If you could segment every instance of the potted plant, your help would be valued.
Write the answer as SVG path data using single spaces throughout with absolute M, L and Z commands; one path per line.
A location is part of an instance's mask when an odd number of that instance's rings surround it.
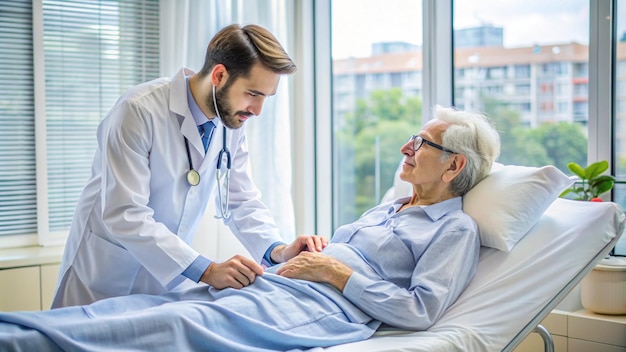
M 564 191 L 560 196 L 563 197 L 571 193 L 575 194 L 573 200 L 594 201 L 603 201 L 599 196 L 609 191 L 613 188 L 616 179 L 610 175 L 602 175 L 608 169 L 609 165 L 608 161 L 602 160 L 591 164 L 585 168 L 574 162 L 571 162 L 567 164 L 568 169 L 574 173 L 579 179 L 569 188 Z
M 581 303 L 584 308 L 595 313 L 608 314 L 626 314 L 626 259 L 609 256 L 599 263 L 581 282 Z M 602 160 L 591 164 L 584 168 L 573 161 L 567 164 L 568 169 L 575 174 L 578 178 L 573 185 L 562 193 L 561 197 L 568 196 L 572 199 L 586 201 L 602 201 L 601 195 L 611 190 L 615 183 L 615 177 L 603 174 L 609 167 L 608 161 Z

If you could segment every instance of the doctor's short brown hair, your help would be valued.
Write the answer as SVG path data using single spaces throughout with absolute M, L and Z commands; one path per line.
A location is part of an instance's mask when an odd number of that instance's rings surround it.
M 225 66 L 231 78 L 248 77 L 252 67 L 257 63 L 261 63 L 266 68 L 278 74 L 290 74 L 296 71 L 296 66 L 275 37 L 267 30 L 260 26 L 252 24 L 241 27 L 237 24 L 232 24 L 222 29 L 213 37 L 208 46 L 203 67 L 199 73 L 203 76 L 209 75 L 215 65 L 220 64 Z

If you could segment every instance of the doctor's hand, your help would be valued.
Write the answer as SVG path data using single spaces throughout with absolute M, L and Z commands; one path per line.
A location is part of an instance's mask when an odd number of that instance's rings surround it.
M 327 283 L 333 286 L 342 292 L 353 271 L 350 267 L 336 259 L 325 254 L 312 252 L 303 252 L 285 263 L 277 270 L 277 274 L 288 278 L 301 279 L 309 281 Z
M 270 257 L 276 263 L 282 263 L 296 256 L 302 251 L 317 252 L 321 252 L 328 244 L 327 239 L 316 235 L 299 235 L 290 245 L 280 245 L 275 247 L 272 251 Z
M 263 275 L 263 268 L 257 263 L 250 259 L 240 255 L 236 255 L 225 262 L 219 263 L 215 262 L 211 263 L 199 280 L 210 285 L 217 289 L 221 289 L 229 287 L 238 289 L 249 285 L 254 282 L 257 275 Z

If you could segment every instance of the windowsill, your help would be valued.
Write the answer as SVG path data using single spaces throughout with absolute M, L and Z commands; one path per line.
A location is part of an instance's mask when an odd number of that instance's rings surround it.
M 0 270 L 3 269 L 36 265 L 60 263 L 62 258 L 64 246 L 58 246 L 43 247 L 39 246 L 32 246 L 30 247 L 0 249 Z
M 599 321 L 605 321 L 620 324 L 626 326 L 626 315 L 610 315 L 594 313 L 585 309 L 582 309 L 575 312 L 569 312 L 569 315 L 582 318 Z
M 569 314 L 567 324 L 568 337 L 584 341 L 589 341 L 614 346 L 618 346 L 622 348 L 626 347 L 626 316 L 609 315 L 597 314 L 583 309 Z M 592 350 L 600 350 L 595 348 Z

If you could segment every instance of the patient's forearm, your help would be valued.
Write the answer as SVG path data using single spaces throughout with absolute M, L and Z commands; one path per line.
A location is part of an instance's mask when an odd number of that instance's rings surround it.
M 351 268 L 334 258 L 320 253 L 303 252 L 291 259 L 278 270 L 276 274 L 291 278 L 300 279 L 317 282 L 328 283 L 342 292 L 348 280 L 354 271 Z

